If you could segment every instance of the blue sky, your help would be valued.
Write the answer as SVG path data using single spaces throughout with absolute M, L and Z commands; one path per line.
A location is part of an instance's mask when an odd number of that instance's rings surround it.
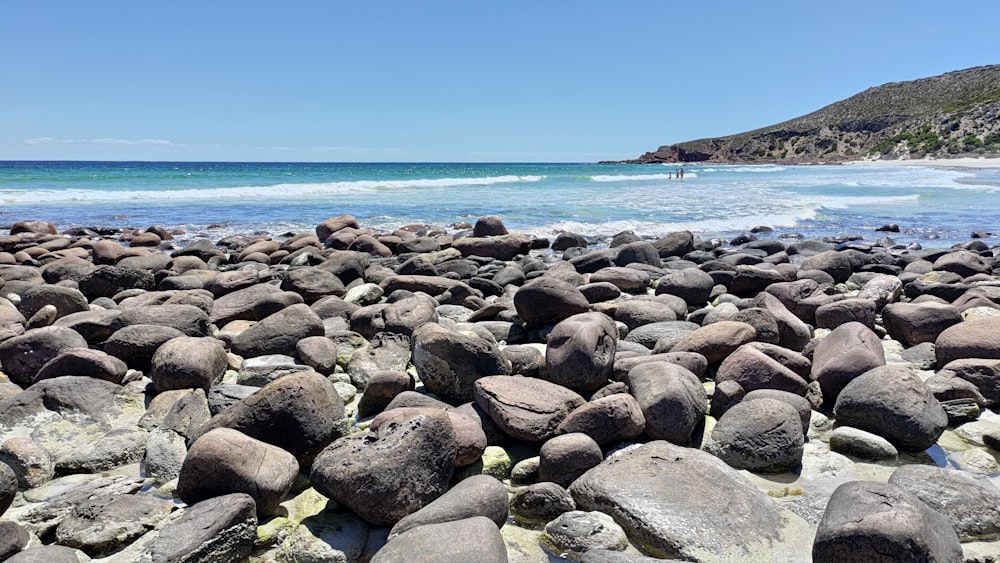
M 660 145 L 751 130 L 805 114 L 872 86 L 1000 62 L 996 36 L 1000 5 L 996 0 L 939 2 L 921 1 L 716 1 L 712 2 L 624 1 L 298 1 L 294 2 L 214 1 L 1 0 L 0 11 L 0 159 L 326 161 L 588 161 L 631 158 Z

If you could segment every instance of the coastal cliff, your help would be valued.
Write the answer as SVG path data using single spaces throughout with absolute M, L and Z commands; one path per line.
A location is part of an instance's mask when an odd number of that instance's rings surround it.
M 729 136 L 696 140 L 661 147 L 624 163 L 672 163 L 695 162 L 765 163 L 832 163 L 864 159 L 948 158 L 962 156 L 999 156 L 1000 149 L 1000 65 L 990 65 L 946 73 L 938 76 L 877 86 L 809 114 L 764 128 Z

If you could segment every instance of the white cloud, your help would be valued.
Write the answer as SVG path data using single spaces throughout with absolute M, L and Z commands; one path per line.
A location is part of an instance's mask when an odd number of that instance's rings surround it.
M 24 144 L 32 145 L 51 144 L 54 140 L 50 137 L 39 137 L 25 140 Z

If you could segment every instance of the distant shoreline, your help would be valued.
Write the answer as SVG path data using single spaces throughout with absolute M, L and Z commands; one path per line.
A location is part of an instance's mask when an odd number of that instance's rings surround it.
M 841 164 L 848 165 L 909 166 L 926 166 L 946 168 L 977 169 L 1000 169 L 1000 158 L 983 158 L 961 157 L 963 158 L 945 159 L 934 159 L 930 158 L 918 159 L 870 160 L 847 161 Z

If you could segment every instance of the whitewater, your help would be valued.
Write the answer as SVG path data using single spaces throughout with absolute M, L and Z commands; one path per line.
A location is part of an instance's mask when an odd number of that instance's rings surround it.
M 184 232 L 180 240 L 252 233 L 280 234 L 310 229 L 331 215 L 352 214 L 364 225 L 388 232 L 406 225 L 423 224 L 449 229 L 484 215 L 500 215 L 510 230 L 551 238 L 563 230 L 592 236 L 597 244 L 624 230 L 652 239 L 679 230 L 690 230 L 704 238 L 731 239 L 754 229 L 760 237 L 790 236 L 875 239 L 887 235 L 900 244 L 918 243 L 925 247 L 944 247 L 969 240 L 972 233 L 1000 232 L 1000 171 L 917 166 L 807 166 L 685 165 L 684 179 L 677 179 L 677 165 L 355 163 L 33 162 L 0 161 L 0 227 L 28 218 L 52 221 L 60 230 L 75 227 L 141 228 L 156 225 Z M 883 233 L 875 229 L 893 222 L 899 226 L 900 233 Z

